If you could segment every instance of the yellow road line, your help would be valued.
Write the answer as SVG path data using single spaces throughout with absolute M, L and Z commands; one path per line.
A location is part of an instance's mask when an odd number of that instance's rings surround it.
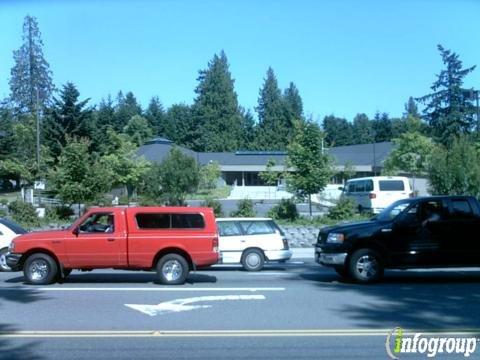
M 307 329 L 303 330 L 298 330 L 194 330 L 180 331 L 168 330 L 146 331 L 111 331 L 109 330 L 99 331 L 6 331 L 0 332 L 0 338 L 54 338 L 105 337 L 113 338 L 118 337 L 181 337 L 185 338 L 194 337 L 327 337 L 344 336 L 348 337 L 361 336 L 385 336 L 393 330 L 391 329 Z M 427 330 L 404 330 L 405 335 L 417 333 L 427 336 L 432 335 L 447 334 L 451 336 L 470 336 L 480 334 L 480 329 L 473 329 L 459 330 L 457 329 L 436 331 L 429 329 Z

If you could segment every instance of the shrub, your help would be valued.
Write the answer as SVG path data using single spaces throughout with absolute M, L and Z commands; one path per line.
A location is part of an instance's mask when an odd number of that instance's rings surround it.
M 223 212 L 222 206 L 219 200 L 208 198 L 202 203 L 202 206 L 213 208 L 215 216 L 217 217 L 221 217 L 224 215 Z
M 254 208 L 254 205 L 252 200 L 248 199 L 243 199 L 238 202 L 237 210 L 232 212 L 230 215 L 233 217 L 255 217 L 256 215 Z
M 48 208 L 47 207 L 46 214 L 47 219 L 52 220 L 70 220 L 70 218 L 74 215 L 74 211 L 68 206 L 63 205 L 61 206 L 60 206 Z
M 38 216 L 33 205 L 17 200 L 10 203 L 8 207 L 10 215 L 15 222 L 17 222 L 23 226 L 28 228 L 31 227 L 36 227 L 40 226 L 40 224 Z
M 333 220 L 344 220 L 349 219 L 355 216 L 356 209 L 355 204 L 351 199 L 343 198 L 337 202 L 336 206 L 331 208 L 328 213 L 327 217 Z
M 296 220 L 299 216 L 295 203 L 290 199 L 281 199 L 280 203 L 271 208 L 269 212 L 268 211 L 268 216 L 275 219 L 286 220 L 290 220 L 292 221 Z

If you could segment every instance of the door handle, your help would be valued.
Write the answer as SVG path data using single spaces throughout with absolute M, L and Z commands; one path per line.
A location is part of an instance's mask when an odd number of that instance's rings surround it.
M 380 232 L 387 233 L 392 232 L 392 229 L 390 228 L 384 228 L 380 230 L 382 231 Z
M 240 242 L 244 243 L 245 242 L 247 241 L 245 240 L 240 240 Z
M 115 241 L 115 238 L 108 238 L 107 241 L 111 242 Z

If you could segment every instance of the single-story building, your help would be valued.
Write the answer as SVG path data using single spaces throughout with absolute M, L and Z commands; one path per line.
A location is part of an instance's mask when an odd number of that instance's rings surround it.
M 272 160 L 276 163 L 272 170 L 281 172 L 285 172 L 287 153 L 282 151 L 247 151 L 225 152 L 196 152 L 184 147 L 177 146 L 182 152 L 194 158 L 200 166 L 215 162 L 219 164 L 222 178 L 218 180 L 223 184 L 232 186 L 233 190 L 230 198 L 237 198 L 249 197 L 253 199 L 290 197 L 292 195 L 286 191 L 285 181 L 280 178 L 276 186 L 267 186 L 260 176 L 260 172 L 266 171 L 268 162 Z M 393 149 L 393 143 L 389 142 L 333 147 L 324 149 L 333 157 L 336 170 L 341 173 L 347 167 L 354 171 L 356 177 L 374 176 L 380 174 L 383 168 L 383 164 Z M 172 141 L 164 138 L 156 138 L 147 142 L 138 149 L 138 154 L 151 162 L 161 163 L 175 145 Z M 337 197 L 339 184 L 343 184 L 344 180 L 340 173 L 332 177 L 331 184 L 325 189 L 328 193 L 326 197 Z M 424 193 L 425 189 L 419 192 Z

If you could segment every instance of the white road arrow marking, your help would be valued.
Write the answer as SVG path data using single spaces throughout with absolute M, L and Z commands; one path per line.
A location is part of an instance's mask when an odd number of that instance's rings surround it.
M 209 308 L 213 305 L 189 305 L 193 303 L 209 301 L 227 301 L 250 300 L 264 300 L 266 299 L 264 295 L 225 295 L 221 296 L 204 296 L 174 300 L 160 303 L 158 305 L 138 304 L 124 304 L 128 307 L 141 312 L 150 316 L 154 316 L 169 313 L 187 311 L 204 308 Z

